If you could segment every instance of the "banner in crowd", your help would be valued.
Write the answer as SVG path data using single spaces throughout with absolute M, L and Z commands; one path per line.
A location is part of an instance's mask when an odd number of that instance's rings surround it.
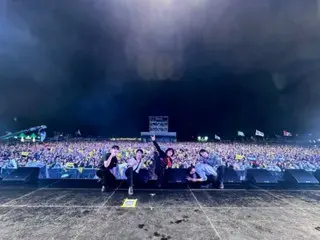
M 236 154 L 236 160 L 242 160 L 244 157 L 244 155 L 238 154 Z
M 292 134 L 291 133 L 284 130 L 283 131 L 283 135 L 286 136 L 292 136 Z
M 238 131 L 237 135 L 238 133 L 238 136 L 240 136 L 244 137 L 245 135 L 242 131 Z
M 215 134 L 214 139 L 215 137 L 215 139 L 220 141 L 221 139 L 219 136 Z
M 264 133 L 258 130 L 256 130 L 255 135 L 258 136 L 264 137 Z

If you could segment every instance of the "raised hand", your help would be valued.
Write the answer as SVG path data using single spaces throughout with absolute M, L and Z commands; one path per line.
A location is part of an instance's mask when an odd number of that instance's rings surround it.
M 114 150 L 112 148 L 111 152 L 111 156 L 114 157 L 116 156 L 116 154 Z
M 156 138 L 154 134 L 152 137 L 151 135 L 151 140 L 154 141 L 156 140 Z

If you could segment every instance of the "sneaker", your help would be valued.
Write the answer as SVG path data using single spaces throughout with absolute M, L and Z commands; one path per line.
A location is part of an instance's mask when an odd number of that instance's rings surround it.
M 131 195 L 129 196 L 133 195 L 133 187 L 129 187 L 128 191 L 128 195 Z
M 221 183 L 220 182 L 219 189 L 224 189 L 224 185 L 225 184 Z

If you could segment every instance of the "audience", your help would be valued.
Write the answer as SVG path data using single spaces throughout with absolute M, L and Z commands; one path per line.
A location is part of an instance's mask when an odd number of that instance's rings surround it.
M 118 165 L 117 178 L 121 178 L 125 175 L 125 171 L 127 167 L 126 161 L 134 156 L 137 149 L 141 149 L 144 154 L 145 162 L 143 168 L 154 169 L 153 161 L 156 151 L 152 143 L 117 141 L 90 141 L 77 141 L 56 142 L 38 143 L 19 143 L 12 145 L 4 144 L 0 145 L 0 167 L 5 168 L 12 168 L 28 166 L 47 166 L 48 169 L 53 168 L 97 168 L 102 157 L 113 145 L 117 145 L 121 148 L 117 156 L 118 160 Z M 204 149 L 219 158 L 223 165 L 234 168 L 236 170 L 244 170 L 248 168 L 262 168 L 274 171 L 281 171 L 285 169 L 304 169 L 308 171 L 314 171 L 320 168 L 320 149 L 315 147 L 307 147 L 280 145 L 233 143 L 210 143 L 183 142 L 179 143 L 162 143 L 160 147 L 164 150 L 170 147 L 175 150 L 175 154 L 172 158 L 172 168 L 188 168 L 196 165 L 199 160 L 199 150 Z

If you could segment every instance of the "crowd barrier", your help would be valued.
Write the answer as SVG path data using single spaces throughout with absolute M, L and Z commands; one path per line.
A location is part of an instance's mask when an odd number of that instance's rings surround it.
M 76 168 L 72 168 L 64 169 L 60 168 L 57 168 L 53 169 L 47 169 L 48 175 L 47 179 L 48 178 L 58 179 L 61 178 L 80 179 L 95 179 L 96 177 L 96 169 L 88 168 L 81 168 L 83 169 Z
M 92 168 L 51 168 L 41 167 L 39 174 L 39 179 L 59 179 L 63 178 L 68 179 L 97 179 L 96 173 L 96 169 Z M 121 180 L 126 180 L 125 172 L 125 168 L 115 168 L 113 173 L 116 177 L 116 179 Z M 283 176 L 285 172 L 272 171 L 268 171 L 273 175 L 277 181 L 282 181 L 284 180 Z M 0 177 L 3 178 L 11 173 L 15 168 L 0 168 Z M 241 181 L 245 181 L 247 176 L 246 170 L 239 170 L 241 171 L 236 171 Z M 175 169 L 175 171 L 185 171 L 185 169 Z M 309 172 L 314 175 L 314 172 Z

